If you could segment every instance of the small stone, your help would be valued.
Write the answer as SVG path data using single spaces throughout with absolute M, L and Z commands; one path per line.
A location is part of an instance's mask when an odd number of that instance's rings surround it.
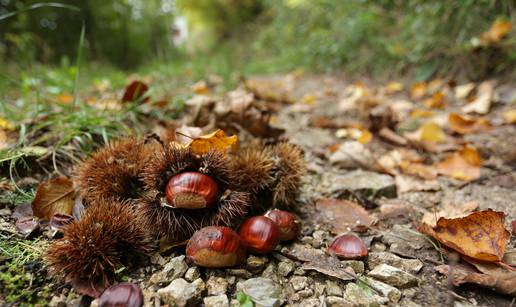
M 416 259 L 405 259 L 398 256 L 394 254 L 387 252 L 373 252 L 369 254 L 368 261 L 369 267 L 374 267 L 382 263 L 384 263 L 413 274 L 417 274 L 420 271 L 424 264 L 420 260 Z
M 159 295 L 156 292 L 144 289 L 143 291 L 142 289 L 144 301 L 144 305 L 142 306 L 149 307 L 159 307 L 161 304 Z
M 252 278 L 242 282 L 237 283 L 237 291 L 241 291 L 245 294 L 251 297 L 251 298 L 256 304 L 260 305 L 276 307 L 277 306 L 281 306 L 284 300 L 281 287 L 271 279 L 260 277 L 256 278 Z
M 312 289 L 305 289 L 297 292 L 300 297 L 302 298 L 306 298 L 310 297 L 314 294 L 314 290 Z
M 409 288 L 411 289 L 407 289 L 403 290 L 403 297 L 409 298 L 413 298 L 418 292 L 418 289 L 416 288 Z
M 281 276 L 286 277 L 294 270 L 295 266 L 295 264 L 291 261 L 282 261 L 281 263 L 280 261 L 277 267 L 278 268 L 278 272 Z
M 312 243 L 311 245 L 315 248 L 319 248 L 324 242 L 327 236 L 327 232 L 321 230 L 317 230 L 313 232 L 312 236 L 313 238 Z
M 257 273 L 263 270 L 264 266 L 266 262 L 267 258 L 258 257 L 253 255 L 252 255 L 248 257 L 246 265 L 246 269 L 250 271 L 250 272 Z
M 359 169 L 353 171 L 347 172 L 342 175 L 335 175 L 331 178 L 332 186 L 329 192 L 332 193 L 338 193 L 345 190 L 352 191 L 365 198 L 374 197 L 379 197 L 383 196 L 388 197 L 396 197 L 396 185 L 394 180 L 391 176 L 374 172 Z M 323 175 L 323 179 L 328 176 L 332 176 L 329 174 L 327 175 Z
M 300 239 L 300 242 L 304 244 L 311 245 L 313 244 L 313 237 L 307 236 L 305 236 Z
M 309 299 L 305 299 L 301 301 L 298 305 L 300 307 L 317 307 L 321 306 L 321 302 L 319 299 L 315 298 L 311 298 Z
M 234 276 L 230 276 L 226 277 L 226 279 L 228 283 L 228 285 L 232 285 L 235 284 L 236 280 L 236 277 Z
M 295 291 L 298 291 L 304 289 L 308 286 L 308 278 L 303 276 L 295 276 L 290 279 L 290 283 Z
M 348 283 L 346 287 L 344 294 L 344 299 L 349 302 L 353 302 L 353 306 L 368 306 L 372 307 L 375 306 L 379 306 L 388 302 L 388 298 L 381 297 L 373 293 L 373 291 L 365 286 L 359 286 L 354 283 Z
M 369 250 L 371 252 L 381 252 L 386 251 L 387 248 L 385 244 L 377 242 L 376 242 L 372 244 Z
M 295 275 L 302 276 L 306 275 L 306 271 L 300 268 L 296 268 L 293 274 Z
M 315 290 L 315 294 L 318 298 L 319 297 L 323 295 L 326 288 L 325 284 L 319 282 L 315 282 L 314 286 Z
M 418 279 L 411 274 L 401 270 L 395 267 L 385 264 L 379 264 L 378 266 L 374 267 L 374 269 L 367 274 L 374 278 L 393 286 L 400 288 L 407 288 L 418 285 Z
M 263 271 L 261 275 L 262 277 L 271 279 L 275 282 L 279 282 L 280 281 L 280 277 L 278 275 L 278 269 L 276 264 L 274 263 L 269 263 L 265 270 Z
M 12 214 L 10 209 L 8 208 L 3 208 L 1 209 L 0 210 L 0 216 L 10 216 Z
M 219 295 L 215 296 L 210 296 L 206 297 L 203 299 L 205 307 L 228 307 L 229 305 L 228 297 L 224 294 Z
M 228 286 L 228 282 L 225 278 L 221 277 L 211 276 L 213 277 L 210 277 L 206 283 L 206 284 L 208 295 L 215 295 L 226 294 Z
M 153 264 L 161 265 L 162 266 L 166 264 L 167 262 L 165 258 L 161 256 L 157 251 L 156 253 L 151 256 L 150 261 Z
M 425 247 L 432 248 L 431 244 L 425 240 L 423 236 L 415 234 L 410 225 L 397 225 L 396 223 L 390 231 L 384 233 L 382 240 L 385 243 L 390 246 L 390 252 L 406 257 L 417 258 L 419 250 Z
M 206 288 L 204 283 L 200 278 L 189 284 L 185 279 L 179 278 L 174 280 L 165 288 L 160 289 L 157 291 L 161 299 L 167 304 L 174 306 L 189 306 L 197 304 L 200 300 L 202 291 Z
M 186 272 L 184 276 L 184 277 L 187 281 L 191 282 L 196 279 L 199 278 L 200 278 L 200 272 L 198 267 L 190 267 Z
M 66 299 L 67 298 L 62 295 L 58 296 L 53 296 L 48 305 L 50 306 L 48 307 L 65 307 L 67 306 Z
M 352 307 L 353 305 L 342 297 L 334 296 L 328 296 L 326 299 L 326 303 L 328 307 Z
M 326 283 L 326 294 L 329 296 L 337 296 L 342 297 L 343 293 L 342 290 L 338 284 L 338 283 L 335 282 L 330 280 L 327 280 Z
M 244 269 L 227 269 L 226 272 L 228 275 L 232 275 L 237 277 L 241 277 L 247 279 L 251 278 L 252 276 L 252 274 L 248 271 Z
M 385 283 L 379 281 L 372 278 L 364 277 L 364 281 L 369 285 L 380 292 L 384 296 L 388 297 L 391 302 L 396 303 L 400 301 L 402 295 L 401 291 L 396 288 Z
M 356 274 L 361 274 L 364 272 L 365 268 L 364 262 L 363 261 L 355 260 L 344 260 L 340 262 L 345 266 L 343 267 L 351 267 Z
M 150 284 L 159 284 L 166 283 L 171 280 L 174 280 L 183 276 L 189 267 L 186 263 L 184 254 L 182 255 L 171 259 L 165 266 L 163 270 L 153 274 L 149 280 Z

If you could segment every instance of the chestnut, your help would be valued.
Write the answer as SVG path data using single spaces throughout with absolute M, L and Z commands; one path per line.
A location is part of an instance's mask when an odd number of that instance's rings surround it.
M 255 216 L 245 220 L 240 227 L 239 234 L 246 247 L 251 251 L 257 253 L 267 253 L 273 250 L 279 242 L 280 235 L 280 231 L 277 225 L 270 219 L 264 216 Z
M 191 209 L 199 209 L 212 206 L 216 202 L 219 192 L 218 183 L 212 178 L 207 175 L 197 172 L 185 172 L 174 176 L 167 182 L 165 194 L 168 204 L 174 208 Z
M 347 234 L 336 237 L 333 241 L 328 247 L 328 251 L 331 255 L 335 255 L 341 259 L 350 260 L 363 258 L 368 255 L 368 250 L 365 244 L 362 239 L 355 235 L 351 234 Z
M 103 292 L 99 299 L 99 307 L 139 307 L 143 305 L 143 295 L 142 291 L 138 285 L 133 283 L 122 283 L 115 285 L 108 288 Z
M 270 219 L 278 226 L 279 230 L 279 237 L 280 241 L 287 241 L 295 239 L 299 235 L 300 229 L 300 223 L 296 216 L 290 212 L 276 209 L 273 209 L 266 212 L 264 216 Z
M 196 231 L 187 243 L 186 250 L 187 259 L 197 265 L 204 267 L 213 268 L 230 267 L 240 264 L 244 260 L 246 255 L 244 246 L 238 234 L 229 227 L 221 226 L 208 226 Z

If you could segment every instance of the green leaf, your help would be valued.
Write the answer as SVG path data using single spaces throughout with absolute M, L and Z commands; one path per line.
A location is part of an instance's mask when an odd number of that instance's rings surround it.
M 240 307 L 254 307 L 254 303 L 253 302 L 249 296 L 242 292 L 238 292 L 237 295 L 237 299 Z

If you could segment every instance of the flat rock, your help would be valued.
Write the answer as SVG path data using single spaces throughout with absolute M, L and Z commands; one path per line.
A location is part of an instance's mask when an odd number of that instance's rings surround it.
M 205 290 L 205 285 L 202 279 L 198 279 L 189 284 L 185 279 L 179 278 L 174 280 L 166 287 L 158 290 L 157 292 L 161 299 L 167 304 L 174 306 L 195 306 L 199 302 L 201 297 L 201 293 Z
M 304 289 L 308 286 L 309 282 L 308 283 L 308 278 L 304 276 L 295 276 L 290 279 L 290 283 L 294 291 L 299 291 Z
M 418 278 L 409 273 L 387 264 L 382 263 L 377 266 L 367 274 L 372 277 L 392 286 L 400 288 L 407 288 L 417 286 L 418 282 Z
M 281 306 L 284 300 L 281 287 L 271 279 L 260 277 L 256 278 L 252 278 L 242 282 L 237 283 L 237 291 L 241 291 L 245 294 L 249 296 L 257 306 L 274 306 L 272 307 Z
M 212 276 L 207 280 L 206 284 L 208 295 L 215 295 L 226 294 L 228 286 L 228 283 L 226 279 L 222 277 Z
M 328 296 L 326 299 L 326 305 L 329 307 L 350 307 L 354 305 L 352 304 L 345 299 L 341 297 L 335 296 Z
M 286 277 L 294 270 L 295 266 L 295 264 L 291 261 L 280 261 L 277 266 L 278 272 L 281 276 Z
M 200 272 L 198 267 L 190 267 L 186 272 L 184 275 L 184 277 L 187 281 L 191 282 L 197 279 L 198 278 L 200 278 Z
M 400 301 L 402 295 L 401 291 L 394 287 L 380 281 L 368 277 L 364 277 L 364 281 L 369 285 L 380 292 L 382 295 L 388 298 L 390 302 L 396 303 Z
M 395 224 L 390 230 L 383 233 L 382 241 L 390 246 L 390 252 L 406 257 L 417 258 L 420 249 L 425 248 L 433 248 L 431 244 L 427 241 L 425 239 L 423 235 L 421 235 L 409 225 L 399 225 Z
M 336 282 L 329 280 L 327 280 L 326 283 L 326 294 L 329 296 L 335 296 L 342 297 L 343 293 L 341 287 Z
M 371 252 L 368 256 L 368 261 L 369 267 L 373 268 L 382 263 L 384 263 L 413 274 L 417 274 L 420 271 L 424 264 L 420 260 L 416 259 L 405 259 L 398 256 L 394 254 L 387 252 Z
M 341 194 L 346 191 L 351 191 L 365 198 L 378 197 L 384 196 L 385 197 L 396 197 L 396 186 L 395 181 L 391 176 L 374 172 L 359 169 L 348 172 L 343 175 L 331 173 L 330 172 L 323 174 L 323 184 L 329 185 L 328 190 L 329 194 Z

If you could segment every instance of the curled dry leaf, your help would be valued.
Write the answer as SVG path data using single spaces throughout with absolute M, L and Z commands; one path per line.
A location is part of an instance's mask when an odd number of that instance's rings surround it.
M 480 286 L 490 288 L 497 292 L 514 296 L 516 296 L 516 272 L 508 272 L 492 274 L 487 274 L 479 273 L 470 268 L 463 265 L 441 265 L 436 267 L 437 271 L 445 275 L 451 277 L 452 285 L 458 286 L 462 284 L 469 283 L 480 285 Z
M 440 91 L 439 91 L 435 93 L 429 98 L 425 99 L 424 103 L 426 107 L 430 108 L 439 109 L 443 109 L 447 104 L 447 102 L 444 93 Z
M 218 129 L 210 134 L 198 137 L 193 139 L 189 145 L 192 151 L 196 154 L 203 154 L 209 152 L 210 150 L 227 151 L 231 149 L 238 141 L 238 137 L 235 135 L 229 137 L 225 135 L 223 130 Z
M 512 25 L 510 21 L 506 20 L 499 19 L 494 22 L 493 23 L 490 28 L 487 32 L 482 33 L 481 38 L 481 40 L 483 43 L 488 45 L 493 43 L 497 43 L 503 39 L 504 37 L 508 35 L 512 28 Z
M 446 158 L 442 161 L 436 164 L 435 167 L 438 173 L 452 178 L 461 180 L 468 181 L 474 180 L 480 177 L 480 167 L 482 164 L 482 159 L 479 155 L 475 148 L 467 146 L 459 151 L 452 154 Z
M 516 124 L 516 109 L 512 109 L 512 110 L 505 111 L 503 114 L 503 117 L 506 123 L 511 124 Z
M 466 134 L 474 132 L 483 131 L 489 130 L 492 126 L 488 120 L 484 118 L 480 118 L 476 119 L 468 116 L 463 116 L 456 113 L 450 113 L 448 118 L 448 122 L 450 129 L 457 133 L 462 134 Z
M 134 102 L 140 100 L 145 94 L 148 90 L 149 88 L 145 83 L 141 81 L 136 80 L 127 85 L 126 87 L 122 98 L 122 102 Z M 146 102 L 149 98 L 145 98 L 142 102 Z
M 48 220 L 55 214 L 64 214 L 71 215 L 72 213 L 75 201 L 75 191 L 73 187 L 73 183 L 71 179 L 64 177 L 59 177 L 40 184 L 37 189 L 36 195 L 31 204 L 34 216 Z
M 484 211 L 476 212 L 462 218 L 449 219 L 441 217 L 437 222 L 436 226 L 432 227 L 424 223 L 419 227 L 419 231 L 434 238 L 446 246 L 453 249 L 466 256 L 479 260 L 493 262 L 501 262 L 511 233 L 505 229 L 504 224 L 505 216 L 503 212 L 497 212 L 489 209 Z
M 332 226 L 332 232 L 336 234 L 341 234 L 350 230 L 363 231 L 365 230 L 373 224 L 374 220 L 364 208 L 358 204 L 347 200 L 329 199 L 321 199 L 316 202 L 316 207 L 318 211 L 320 211 L 323 217 Z

